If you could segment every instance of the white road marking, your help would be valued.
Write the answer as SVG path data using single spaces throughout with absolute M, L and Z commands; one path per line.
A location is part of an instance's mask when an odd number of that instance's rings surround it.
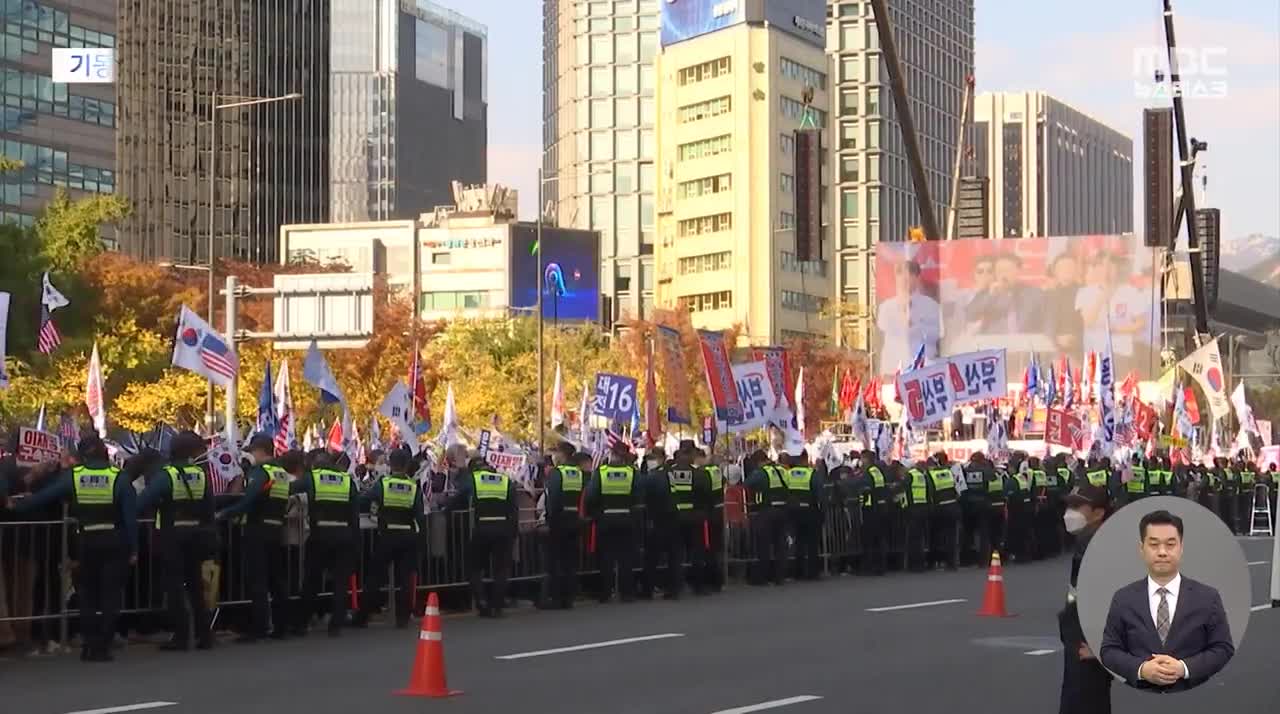
M 660 634 L 614 640 L 543 650 L 506 655 L 494 657 L 498 660 L 515 660 L 550 655 L 602 648 L 641 642 L 684 637 L 683 633 L 666 633 Z
M 819 696 L 807 695 L 798 696 L 729 709 L 720 710 L 711 714 L 746 714 L 789 706 L 794 704 L 798 704 L 823 699 Z
M 1256 605 L 1251 607 L 1252 612 L 1260 611 L 1273 608 L 1270 604 L 1262 604 L 1260 605 Z
M 149 702 L 113 707 L 71 712 L 67 714 L 113 714 L 121 712 L 127 712 L 175 706 L 177 702 L 157 701 Z
M 946 600 L 932 601 L 900 605 L 872 608 L 868 608 L 866 612 L 877 612 L 875 613 L 919 608 L 967 602 L 966 599 L 948 599 Z
M 1023 654 L 1030 656 L 1042 656 L 1052 654 L 1058 650 L 1052 649 L 1038 649 L 1025 652 Z
M 1270 561 L 1252 561 L 1247 563 L 1247 565 L 1252 566 L 1264 565 L 1269 564 Z

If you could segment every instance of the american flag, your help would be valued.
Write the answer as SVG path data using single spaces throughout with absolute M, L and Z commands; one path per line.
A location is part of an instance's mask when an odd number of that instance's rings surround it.
M 199 355 L 203 364 L 211 371 L 230 379 L 234 378 L 237 372 L 237 364 L 234 360 L 234 356 L 223 341 L 213 333 L 206 333 L 199 345 Z
M 69 414 L 64 412 L 60 417 L 59 430 L 59 434 L 66 449 L 71 450 L 75 449 L 79 434 L 78 427 L 74 418 Z
M 42 306 L 41 315 L 41 322 L 38 334 L 38 350 L 43 354 L 48 355 L 61 344 L 61 340 L 60 335 L 52 320 L 50 311 L 47 306 Z
M 279 426 L 275 433 L 274 440 L 274 449 L 276 454 L 279 455 L 289 450 L 291 446 L 290 437 L 293 415 L 291 411 L 286 411 L 279 416 Z

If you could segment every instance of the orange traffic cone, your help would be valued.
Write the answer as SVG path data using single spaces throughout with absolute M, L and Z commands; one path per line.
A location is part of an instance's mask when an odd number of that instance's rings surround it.
M 1001 562 L 999 552 L 993 550 L 982 607 L 978 613 L 979 616 L 994 617 L 1012 617 L 1006 610 L 1005 595 Z
M 408 686 L 394 693 L 398 695 L 440 698 L 461 695 L 461 691 L 448 689 L 446 678 L 438 598 L 435 592 L 429 594 L 421 629 L 419 635 L 414 665 Z

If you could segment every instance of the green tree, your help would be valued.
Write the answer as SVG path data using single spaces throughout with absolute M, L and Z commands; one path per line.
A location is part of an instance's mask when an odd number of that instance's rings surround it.
M 77 270 L 83 261 L 98 256 L 103 250 L 101 229 L 106 224 L 117 222 L 128 214 L 128 203 L 117 195 L 95 195 L 72 201 L 64 189 L 59 188 L 35 224 L 35 232 L 39 239 L 42 250 L 51 268 L 62 273 L 69 274 Z

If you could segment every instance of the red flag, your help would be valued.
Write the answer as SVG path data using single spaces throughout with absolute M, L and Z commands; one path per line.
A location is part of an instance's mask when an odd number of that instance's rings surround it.
M 1127 398 L 1131 397 L 1136 393 L 1138 382 L 1138 375 L 1136 371 L 1131 371 L 1125 378 L 1120 387 L 1122 397 Z
M 427 398 L 425 380 L 421 370 L 419 352 L 415 347 L 409 366 L 407 380 L 412 400 L 412 417 L 408 420 L 414 425 L 424 427 L 429 430 L 430 426 L 429 404 Z
M 1157 414 L 1153 408 L 1141 401 L 1135 401 L 1135 414 L 1134 419 L 1137 432 L 1140 439 L 1147 440 L 1151 438 L 1157 418 Z
M 841 415 L 852 409 L 857 397 L 860 382 L 860 378 L 855 382 L 850 371 L 846 370 L 842 378 L 839 396 L 839 406 Z
M 1200 413 L 1196 402 L 1194 396 L 1193 390 L 1189 387 L 1184 387 L 1185 408 L 1190 420 L 1193 425 L 1200 423 Z
M 893 387 L 893 401 L 897 404 L 902 404 L 901 396 L 898 384 L 901 373 L 901 368 L 895 371 Z
M 657 390 L 654 367 L 653 352 L 652 347 L 649 352 L 645 389 L 645 419 L 648 444 L 648 448 L 653 448 L 657 442 L 657 436 L 661 429 L 659 414 Z
M 328 434 L 327 447 L 330 451 L 337 452 L 342 452 L 344 449 L 344 436 L 341 418 L 336 418 Z
M 869 409 L 878 409 L 883 406 L 880 394 L 881 381 L 878 376 L 868 380 L 863 396 L 864 401 Z

